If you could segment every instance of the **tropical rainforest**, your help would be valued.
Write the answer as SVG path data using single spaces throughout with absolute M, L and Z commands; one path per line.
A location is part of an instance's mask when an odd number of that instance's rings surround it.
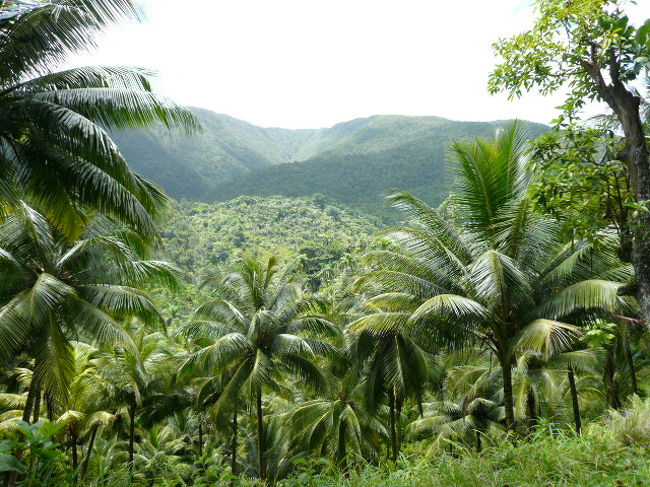
M 154 93 L 146 69 L 102 66 L 60 69 L 74 55 L 95 48 L 98 34 L 116 24 L 141 18 L 132 0 L 0 0 L 0 480 L 4 486 L 404 486 L 642 486 L 650 479 L 650 105 L 650 20 L 637 25 L 626 17 L 625 0 L 535 0 L 536 16 L 528 31 L 494 42 L 496 62 L 486 90 L 519 98 L 532 89 L 567 96 L 552 126 L 513 121 L 474 124 L 431 117 L 376 116 L 317 130 L 265 129 L 204 110 L 184 107 Z M 602 101 L 603 114 L 589 119 L 580 118 L 581 109 L 591 100 Z

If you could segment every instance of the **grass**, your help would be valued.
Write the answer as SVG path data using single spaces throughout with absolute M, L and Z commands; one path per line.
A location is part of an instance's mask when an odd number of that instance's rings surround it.
M 280 483 L 283 487 L 311 486 L 318 487 L 506 487 L 616 486 L 647 486 L 650 478 L 650 450 L 643 447 L 624 446 L 608 437 L 585 436 L 581 438 L 550 429 L 540 430 L 531 438 L 517 445 L 503 444 L 487 450 L 480 454 L 471 454 L 460 457 L 444 454 L 434 458 L 423 458 L 423 452 L 411 451 L 395 469 L 369 467 L 347 479 L 339 475 L 306 471 Z

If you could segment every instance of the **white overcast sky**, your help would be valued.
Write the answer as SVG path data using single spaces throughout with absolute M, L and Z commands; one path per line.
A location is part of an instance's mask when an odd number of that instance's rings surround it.
M 75 64 L 101 64 L 143 66 L 158 72 L 155 81 L 157 91 L 183 104 L 203 107 L 260 125 L 293 128 L 327 127 L 339 122 L 375 114 L 433 115 L 459 120 L 488 120 L 519 118 L 548 123 L 555 117 L 561 98 L 530 95 L 510 103 L 504 96 L 489 96 L 486 88 L 488 75 L 495 62 L 490 45 L 500 37 L 519 32 L 531 24 L 533 14 L 529 0 L 141 0 L 147 18 L 142 24 L 124 24 L 111 29 L 100 41 L 100 50 L 74 60 Z M 633 7 L 633 14 L 650 17 L 649 0 L 640 0 L 641 6 Z

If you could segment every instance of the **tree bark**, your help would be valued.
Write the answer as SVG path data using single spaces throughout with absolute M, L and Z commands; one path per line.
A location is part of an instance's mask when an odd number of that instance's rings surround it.
M 266 482 L 267 473 L 266 470 L 266 460 L 265 455 L 266 445 L 264 427 L 263 418 L 262 395 L 262 391 L 258 389 L 257 396 L 257 422 L 258 456 L 259 477 L 264 482 Z
M 577 434 L 580 435 L 582 430 L 581 415 L 579 406 L 578 395 L 573 367 L 570 364 L 567 369 L 567 374 L 570 388 L 570 392 L 572 401 L 572 405 L 574 417 L 574 421 Z
M 80 478 L 83 479 L 87 473 L 91 456 L 93 450 L 97 432 L 99 427 L 97 424 L 93 427 L 89 441 L 87 452 L 83 460 L 82 472 Z
M 511 364 L 502 359 L 501 361 L 504 395 L 504 403 L 506 419 L 506 425 L 509 430 L 513 430 L 515 425 L 513 393 L 512 386 L 512 373 Z
M 236 405 L 233 412 L 232 427 L 231 455 L 231 471 L 232 475 L 237 475 L 237 454 L 238 432 L 238 425 L 237 408 Z

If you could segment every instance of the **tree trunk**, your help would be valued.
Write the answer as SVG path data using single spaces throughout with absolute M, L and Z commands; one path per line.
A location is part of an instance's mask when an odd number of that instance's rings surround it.
M 621 406 L 620 400 L 618 396 L 618 389 L 615 378 L 615 370 L 614 347 L 610 345 L 607 349 L 606 359 L 604 368 L 603 379 L 606 391 L 608 404 L 614 409 L 619 409 Z
M 28 394 L 23 412 L 22 420 L 25 422 L 30 423 L 30 421 L 34 407 L 36 395 L 37 395 L 39 388 L 36 381 L 32 375 L 32 382 L 31 382 L 28 390 Z
M 45 396 L 45 400 L 47 412 L 47 416 L 49 421 L 52 422 L 54 421 L 54 402 L 52 399 L 50 394 L 46 393 L 43 395 Z
M 73 480 L 73 484 L 77 483 L 78 454 L 77 449 L 77 445 L 78 441 L 75 433 L 71 433 L 71 439 L 70 444 L 71 442 L 72 463 L 72 467 L 74 474 Z
M 135 430 L 135 422 L 136 406 L 132 406 L 129 410 L 130 425 L 129 426 L 129 469 L 131 475 L 133 471 L 134 452 Z
M 237 454 L 238 432 L 238 426 L 237 409 L 236 405 L 233 412 L 232 427 L 232 431 L 231 454 L 231 471 L 232 475 L 237 475 Z
M 100 425 L 94 425 L 89 442 L 87 452 L 83 460 L 82 472 L 80 478 L 83 479 L 86 474 L 88 469 L 91 456 L 93 450 L 97 432 Z
M 625 345 L 624 343 L 625 349 L 626 359 L 628 363 L 630 371 L 630 376 L 632 393 L 638 395 L 638 386 L 636 373 L 633 356 L 631 350 L 628 338 L 626 335 L 625 340 Z
M 625 147 L 619 156 L 626 165 L 628 170 L 629 185 L 634 193 L 637 204 L 646 204 L 650 199 L 650 166 L 648 149 L 640 113 L 641 99 L 637 94 L 629 90 L 620 79 L 621 65 L 613 55 L 609 67 L 610 82 L 605 81 L 598 65 L 586 63 L 585 67 L 595 84 L 597 91 L 612 109 L 620 122 L 625 136 Z M 641 315 L 646 324 L 650 324 L 650 213 L 643 211 L 639 211 L 634 223 L 632 259 L 638 286 L 638 298 L 641 309 Z
M 199 436 L 198 444 L 199 452 L 199 456 L 203 456 L 203 428 L 201 423 L 200 422 L 198 430 Z
M 261 388 L 257 393 L 257 422 L 258 456 L 259 477 L 264 482 L 266 482 L 266 462 L 265 455 L 266 445 L 263 418 L 262 395 Z
M 395 402 L 396 406 L 395 422 L 396 436 L 396 442 L 397 448 L 396 459 L 398 458 L 401 451 L 402 435 L 401 426 L 400 428 L 401 415 L 403 408 L 403 400 L 396 398 Z
M 537 407 L 535 395 L 534 390 L 530 385 L 527 390 L 526 407 L 526 412 L 528 417 L 529 427 L 534 428 L 538 423 Z
M 36 396 L 40 389 L 33 374 L 28 391 L 28 394 L 23 412 L 22 421 L 29 423 L 31 418 Z M 18 478 L 18 475 L 16 471 L 12 471 L 9 475 L 7 482 L 7 486 L 11 487 L 15 486 Z M 23 456 L 23 451 L 19 449 L 15 452 L 15 456 L 18 461 L 21 461 Z M 22 434 L 19 437 L 24 438 Z
M 567 373 L 570 389 L 574 417 L 574 421 L 577 434 L 580 435 L 582 430 L 580 409 L 579 406 L 578 395 L 573 367 L 570 364 L 567 369 Z
M 501 360 L 502 375 L 503 379 L 504 399 L 504 403 L 506 419 L 506 425 L 509 430 L 513 430 L 515 425 L 513 393 L 512 386 L 512 374 L 511 363 Z
M 346 442 L 344 436 L 339 435 L 340 443 L 340 447 L 339 452 L 340 450 L 341 458 L 340 466 L 342 473 L 343 471 L 344 478 L 348 478 L 349 474 L 347 460 Z
M 390 434 L 390 443 L 391 453 L 390 457 L 393 462 L 396 462 L 397 458 L 397 439 L 395 419 L 395 397 L 394 392 L 391 388 L 389 395 L 389 412 Z
M 33 423 L 37 423 L 39 421 L 40 417 L 41 399 L 42 395 L 41 388 L 40 386 L 37 386 L 37 390 L 35 394 L 34 400 L 33 415 Z

